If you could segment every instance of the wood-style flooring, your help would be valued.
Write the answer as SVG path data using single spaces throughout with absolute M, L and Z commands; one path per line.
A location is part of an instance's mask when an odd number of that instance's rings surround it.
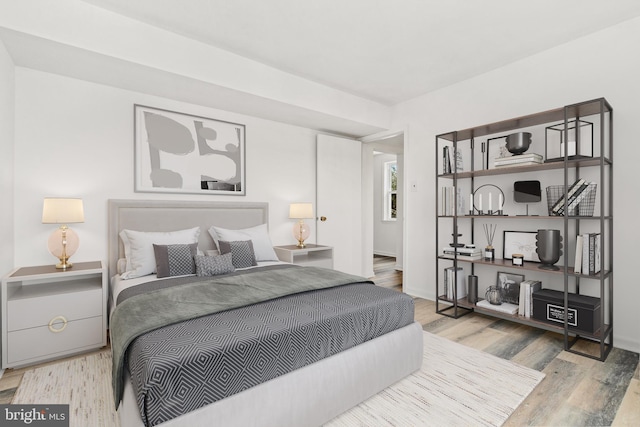
M 614 348 L 604 363 L 563 351 L 563 335 L 557 334 L 475 313 L 455 319 L 436 314 L 434 301 L 415 298 L 415 317 L 423 326 L 424 330 L 545 373 L 546 377 L 507 420 L 504 426 L 522 426 L 526 425 L 547 426 L 640 426 L 640 381 L 639 354 Z M 402 291 L 401 273 L 395 271 L 389 266 L 395 266 L 395 259 L 375 256 L 374 261 L 374 283 Z M 579 342 L 586 347 L 579 350 L 586 351 L 591 344 Z
M 604 363 L 563 351 L 563 336 L 556 334 L 474 313 L 458 319 L 452 319 L 435 313 L 435 302 L 415 298 L 415 317 L 423 326 L 424 330 L 545 373 L 546 377 L 536 389 L 531 393 L 506 422 L 506 426 L 534 425 L 539 426 L 640 426 L 640 373 L 638 365 L 638 354 L 614 348 Z M 375 284 L 402 291 L 402 273 L 395 270 L 395 259 L 387 257 L 374 257 Z M 0 380 L 0 404 L 10 403 L 25 371 L 43 365 L 37 365 L 21 369 L 8 369 Z

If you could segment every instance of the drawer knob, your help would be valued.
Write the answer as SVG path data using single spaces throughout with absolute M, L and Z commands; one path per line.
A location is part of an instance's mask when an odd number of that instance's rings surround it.
M 67 319 L 63 316 L 58 316 L 51 319 L 51 320 L 48 325 L 50 331 L 54 333 L 58 333 L 64 331 L 67 326 L 68 322 Z M 61 326 L 57 328 L 55 326 L 58 321 L 62 322 Z

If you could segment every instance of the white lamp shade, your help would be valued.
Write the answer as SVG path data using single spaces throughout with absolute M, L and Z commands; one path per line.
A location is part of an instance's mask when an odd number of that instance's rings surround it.
M 294 219 L 309 219 L 313 218 L 313 210 L 312 203 L 294 203 L 290 205 L 290 209 L 289 218 Z
M 80 223 L 84 222 L 83 202 L 82 199 L 76 198 L 45 198 L 43 204 L 42 223 L 49 224 L 49 223 L 58 224 Z

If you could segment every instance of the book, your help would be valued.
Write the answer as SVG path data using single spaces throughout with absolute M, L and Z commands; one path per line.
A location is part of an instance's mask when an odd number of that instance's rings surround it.
M 532 293 L 540 289 L 541 289 L 541 282 L 534 280 L 526 280 L 520 283 L 520 295 L 518 307 L 518 314 L 527 317 L 531 317 L 533 313 L 533 302 Z
M 480 307 L 487 309 L 509 314 L 518 314 L 518 306 L 514 304 L 508 303 L 503 303 L 499 305 L 495 305 L 490 303 L 486 300 L 480 300 L 475 306 Z
M 482 257 L 481 253 L 477 254 L 458 254 L 458 259 L 465 260 L 474 260 L 481 259 Z M 443 256 L 447 258 L 454 259 L 455 257 L 455 253 L 451 252 L 444 252 Z
M 457 275 L 454 267 L 446 267 L 445 270 L 445 278 L 446 298 L 452 300 L 455 298 L 459 299 L 465 297 L 466 297 L 467 293 L 465 280 L 464 275 L 464 271 L 462 267 L 457 267 Z M 456 283 L 455 290 L 454 289 L 454 283 Z
M 568 199 L 585 183 L 585 179 L 579 179 L 570 186 L 567 192 Z M 564 194 L 563 193 L 553 206 L 551 211 L 557 214 L 560 208 L 563 208 L 565 204 Z
M 596 188 L 593 183 L 585 182 L 578 191 L 577 190 L 569 201 L 568 212 L 571 213 L 571 211 L 577 207 L 579 203 L 589 196 L 592 191 Z
M 596 274 L 600 272 L 600 260 L 601 256 L 600 251 L 601 237 L 600 233 L 589 233 L 589 267 L 588 274 L 592 275 Z
M 542 163 L 543 158 L 541 155 L 534 153 L 527 153 L 529 154 L 516 155 L 508 157 L 498 157 L 494 159 L 494 165 L 503 164 L 514 164 L 528 162 L 532 161 L 538 163 Z
M 581 235 L 583 236 L 583 243 L 582 260 L 582 264 L 581 271 L 582 269 L 582 274 L 588 274 L 589 268 L 589 233 Z
M 449 146 L 444 146 L 443 149 L 443 174 L 450 174 L 451 172 L 451 163 L 449 150 Z
M 575 259 L 574 264 L 574 273 L 579 274 L 581 274 L 582 268 L 582 254 L 583 248 L 582 250 L 583 242 L 583 236 L 581 235 L 577 235 L 579 236 L 576 236 Z
M 542 162 L 534 161 L 528 161 L 524 162 L 512 164 L 510 163 L 508 164 L 495 164 L 493 165 L 497 168 L 508 167 L 517 167 L 522 166 L 537 165 L 542 164 Z

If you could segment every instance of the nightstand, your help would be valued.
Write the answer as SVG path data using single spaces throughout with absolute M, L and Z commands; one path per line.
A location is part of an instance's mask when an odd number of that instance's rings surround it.
M 279 259 L 282 261 L 298 265 L 322 267 L 327 268 L 333 268 L 333 247 L 311 244 L 306 244 L 306 248 L 300 248 L 295 245 L 275 246 L 274 249 Z
M 76 262 L 71 269 L 65 270 L 56 269 L 54 265 L 26 267 L 18 268 L 3 278 L 1 292 L 2 328 L 2 369 L 27 365 L 105 346 L 107 342 L 107 301 L 108 291 L 106 270 L 100 261 L 93 262 Z

